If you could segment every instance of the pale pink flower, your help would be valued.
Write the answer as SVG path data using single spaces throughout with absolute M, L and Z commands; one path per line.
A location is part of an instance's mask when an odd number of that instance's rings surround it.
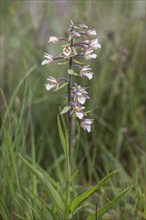
M 85 107 L 81 106 L 74 106 L 76 107 L 72 110 L 71 114 L 75 114 L 79 119 L 81 119 L 87 114 L 81 110 L 85 109 Z
M 47 80 L 49 81 L 49 82 L 45 84 L 46 90 L 48 91 L 53 88 L 58 88 L 59 86 L 59 84 L 55 78 L 50 76 Z
M 85 76 L 89 79 L 92 79 L 93 75 L 93 72 L 91 72 L 91 67 L 90 69 L 89 65 L 82 67 L 81 71 L 80 69 L 80 74 L 81 76 Z
M 84 87 L 79 86 L 81 85 L 78 86 L 77 84 L 75 85 L 76 87 L 72 92 L 74 96 L 74 101 L 80 103 L 80 104 L 84 104 L 86 100 L 86 99 L 90 99 L 90 97 L 86 94 L 88 94 Z
M 93 49 L 101 48 L 101 46 L 98 42 L 98 39 L 94 39 L 90 41 L 89 46 Z
M 63 54 L 68 57 L 72 52 L 72 51 L 71 47 L 67 46 L 63 48 Z
M 82 123 L 80 124 L 83 129 L 86 130 L 87 130 L 88 134 L 91 130 L 91 124 L 93 123 L 93 119 L 84 119 L 80 122 Z
M 42 61 L 41 65 L 50 64 L 54 62 L 53 56 L 49 54 L 45 53 L 44 57 L 46 58 L 46 59 Z
M 59 38 L 55 36 L 51 36 L 49 39 L 48 43 L 52 43 L 55 44 L 59 42 Z
M 96 34 L 96 30 L 92 29 L 94 30 L 88 30 L 86 33 L 86 35 L 90 37 L 91 36 L 96 36 L 97 32 Z
M 92 54 L 93 51 L 94 50 L 89 48 L 88 51 L 87 49 L 84 56 L 86 60 L 88 60 L 94 58 L 94 59 L 98 56 L 96 54 Z

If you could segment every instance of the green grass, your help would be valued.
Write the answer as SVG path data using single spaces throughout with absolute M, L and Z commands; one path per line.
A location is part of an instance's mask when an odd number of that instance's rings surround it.
M 97 216 L 104 220 L 140 220 L 146 218 L 145 201 L 146 170 L 145 165 L 145 101 L 145 42 L 144 25 L 145 14 L 143 1 L 108 1 L 42 1 L 36 6 L 37 1 L 1 1 L 1 97 L 0 101 L 1 109 L 0 168 L 0 219 L 5 220 L 15 219 L 46 220 L 63 220 L 48 191 L 48 185 L 30 171 L 21 159 L 19 154 L 28 161 L 44 175 L 64 201 L 65 197 L 65 158 L 58 132 L 57 121 L 57 115 L 66 102 L 66 92 L 65 88 L 55 93 L 47 93 L 44 87 L 47 77 L 51 75 L 55 77 L 68 74 L 65 65 L 41 66 L 44 51 L 56 54 L 61 51 L 56 47 L 48 46 L 46 42 L 53 35 L 61 36 L 71 20 L 95 26 L 98 33 L 98 39 L 102 46 L 98 54 L 98 59 L 90 63 L 94 73 L 94 77 L 92 81 L 76 78 L 81 85 L 89 86 L 90 100 L 87 104 L 87 109 L 96 108 L 89 116 L 95 120 L 92 133 L 88 134 L 79 128 L 81 127 L 76 123 L 75 135 L 73 139 L 74 145 L 71 156 L 71 171 L 73 184 L 70 189 L 71 198 L 73 199 L 83 192 L 98 184 L 101 179 L 116 169 L 120 169 L 119 173 L 113 176 L 80 207 L 73 216 L 73 219 L 93 219 Z M 133 188 L 116 203 L 113 202 L 132 184 Z M 60 11 L 65 7 L 64 14 Z

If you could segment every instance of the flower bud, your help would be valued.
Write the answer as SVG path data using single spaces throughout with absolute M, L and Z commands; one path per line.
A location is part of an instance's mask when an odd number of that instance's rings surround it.
M 74 31 L 72 31 L 71 34 L 73 37 L 78 38 L 80 37 L 80 34 L 78 32 Z
M 95 34 L 97 34 L 95 29 L 91 30 L 88 30 L 86 33 L 86 34 L 88 37 L 92 36 L 90 37 L 95 36 L 97 35 Z

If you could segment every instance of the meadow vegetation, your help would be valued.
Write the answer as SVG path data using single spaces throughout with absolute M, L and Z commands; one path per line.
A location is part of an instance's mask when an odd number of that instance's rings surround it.
M 77 79 L 79 83 L 90 87 L 89 91 L 91 99 L 87 104 L 87 109 L 95 109 L 89 114 L 94 120 L 92 132 L 88 134 L 76 123 L 76 127 L 71 155 L 72 185 L 69 192 L 73 198 L 95 185 L 108 174 L 119 168 L 119 172 L 114 175 L 91 196 L 82 205 L 70 219 L 89 220 L 97 219 L 110 220 L 137 220 L 146 219 L 145 200 L 146 171 L 145 166 L 146 155 L 145 142 L 145 117 L 146 91 L 145 86 L 146 82 L 145 73 L 145 34 L 144 30 L 145 16 L 144 1 L 110 1 L 1 1 L 1 79 L 0 104 L 1 108 L 0 153 L 0 219 L 5 220 L 55 220 L 63 218 L 54 204 L 51 195 L 51 187 L 48 194 L 48 188 L 53 186 L 63 200 L 65 196 L 65 159 L 58 131 L 57 116 L 66 102 L 66 89 L 53 93 L 48 93 L 44 85 L 48 76 L 66 76 L 67 72 L 66 65 L 49 65 L 41 66 L 44 52 L 52 53 L 60 53 L 59 48 L 46 44 L 50 36 L 66 35 L 66 28 L 72 19 L 76 23 L 80 22 L 96 28 L 99 41 L 102 47 L 98 52 L 98 58 L 90 64 L 94 73 L 94 78 L 89 82 L 86 78 Z M 126 189 L 129 191 L 115 203 L 113 199 Z M 62 126 L 66 123 L 66 117 L 61 117 Z

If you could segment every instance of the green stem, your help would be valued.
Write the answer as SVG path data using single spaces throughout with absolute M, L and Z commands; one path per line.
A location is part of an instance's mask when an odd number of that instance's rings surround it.
M 70 166 L 70 153 L 72 146 L 72 121 L 71 110 L 69 110 L 68 113 L 68 142 L 67 146 L 66 163 L 66 212 L 65 219 L 68 220 L 69 214 L 70 198 L 70 183 L 71 179 Z M 70 74 L 68 74 L 68 102 L 70 105 L 71 99 L 71 95 L 72 79 L 72 75 Z M 72 65 L 73 59 L 71 56 L 69 60 L 69 65 L 68 70 L 71 70 L 72 69 Z M 70 47 L 71 46 L 73 45 L 73 39 L 71 39 Z

